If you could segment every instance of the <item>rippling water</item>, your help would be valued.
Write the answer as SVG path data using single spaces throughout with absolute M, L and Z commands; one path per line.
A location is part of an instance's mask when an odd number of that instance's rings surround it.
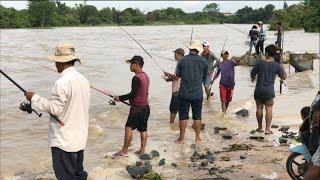
M 129 92 L 133 75 L 124 61 L 136 54 L 142 55 L 145 60 L 144 70 L 150 75 L 151 79 L 149 102 L 151 107 L 151 116 L 149 120 L 149 129 L 148 150 L 161 147 L 167 149 L 168 159 L 177 158 L 184 162 L 185 156 L 184 151 L 172 145 L 172 140 L 178 136 L 178 125 L 168 125 L 170 93 L 170 83 L 166 83 L 161 77 L 161 71 L 141 49 L 138 45 L 117 27 L 82 27 L 78 28 L 29 29 L 1 30 L 1 41 L 0 45 L 1 69 L 9 75 L 26 89 L 35 91 L 41 95 L 48 97 L 51 87 L 59 75 L 39 66 L 39 64 L 46 65 L 54 69 L 54 64 L 45 60 L 45 56 L 52 53 L 57 43 L 62 42 L 73 44 L 76 48 L 77 54 L 83 58 L 84 64 L 77 67 L 80 72 L 84 74 L 93 86 L 117 95 Z M 51 168 L 51 161 L 50 150 L 47 145 L 48 123 L 48 115 L 38 118 L 34 114 L 30 115 L 18 109 L 20 103 L 25 100 L 23 93 L 1 75 L 1 92 L 0 96 L 1 108 L 1 145 L 0 149 L 1 177 L 6 177 L 23 172 L 43 172 Z M 90 108 L 90 122 L 89 137 L 85 154 L 85 167 L 89 171 L 97 167 L 104 153 L 120 149 L 123 141 L 123 129 L 128 113 L 128 107 L 122 104 L 115 106 L 108 105 L 109 97 L 92 90 L 92 98 Z M 319 60 L 314 60 L 315 70 L 295 74 L 292 68 L 282 95 L 279 95 L 279 81 L 276 81 L 276 96 L 273 122 L 279 124 L 300 124 L 299 113 L 301 107 L 310 104 L 319 88 Z M 152 54 L 173 58 L 173 50 L 179 47 L 185 48 L 189 41 L 192 26 L 188 25 L 178 26 L 158 26 L 124 27 L 133 36 Z M 255 116 L 255 107 L 253 99 L 254 84 L 251 83 L 249 75 L 251 68 L 238 66 L 236 70 L 236 84 L 234 98 L 229 109 L 230 117 L 238 129 L 248 130 L 256 125 Z M 202 41 L 209 40 L 212 45 L 211 50 L 218 54 L 221 50 L 226 36 L 230 35 L 226 47 L 231 56 L 244 54 L 249 48 L 244 44 L 246 36 L 223 25 L 195 25 L 194 30 L 194 38 Z M 302 31 L 285 32 L 284 50 L 299 53 L 308 52 L 319 52 L 319 34 L 309 33 Z M 221 123 L 220 106 L 218 95 L 218 87 L 216 83 L 213 88 L 215 95 L 210 101 L 204 101 L 203 118 L 208 128 Z M 248 119 L 237 120 L 232 113 L 244 107 L 249 108 L 250 115 Z M 166 71 L 174 71 L 175 62 L 164 59 L 154 58 Z M 266 45 L 275 42 L 274 32 L 268 31 Z M 134 133 L 133 148 L 138 148 L 139 142 L 138 134 Z M 210 137 L 210 133 L 206 131 L 203 135 L 207 143 L 213 143 Z M 244 30 L 249 30 L 252 25 L 232 25 Z M 193 142 L 193 132 L 188 132 L 187 140 Z M 121 167 L 121 164 L 107 164 L 112 168 Z M 132 162 L 131 159 L 122 163 Z M 288 73 L 288 65 L 285 69 Z

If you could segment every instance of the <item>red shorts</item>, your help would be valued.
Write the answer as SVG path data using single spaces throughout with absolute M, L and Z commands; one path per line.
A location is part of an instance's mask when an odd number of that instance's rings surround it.
M 222 102 L 230 102 L 232 101 L 233 89 L 234 89 L 233 87 L 231 88 L 225 87 L 224 85 L 220 84 L 219 88 L 220 92 L 220 98 Z

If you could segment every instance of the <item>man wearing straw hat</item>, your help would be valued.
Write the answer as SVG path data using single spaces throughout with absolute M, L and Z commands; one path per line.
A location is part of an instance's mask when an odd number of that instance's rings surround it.
M 203 93 L 202 86 L 207 78 L 208 70 L 208 64 L 206 59 L 198 55 L 202 50 L 202 46 L 199 41 L 195 41 L 190 45 L 186 45 L 189 49 L 189 54 L 181 58 L 177 65 L 176 72 L 176 76 L 181 78 L 179 93 L 179 119 L 180 137 L 174 142 L 184 143 L 185 139 L 185 132 L 187 124 L 187 120 L 189 119 L 189 110 L 191 105 L 192 111 L 192 119 L 194 120 L 195 134 L 195 143 L 201 143 L 200 132 L 201 128 Z
M 53 168 L 57 179 L 62 180 L 85 180 L 88 176 L 87 172 L 83 169 L 84 150 L 86 146 L 88 133 L 89 115 L 90 91 L 90 86 L 88 80 L 74 68 L 74 63 L 78 60 L 81 64 L 79 57 L 75 56 L 75 49 L 72 45 L 66 44 L 60 44 L 56 47 L 55 54 L 47 57 L 50 60 L 54 62 L 57 70 L 62 76 L 54 83 L 49 100 L 33 92 L 26 92 L 25 95 L 28 101 L 41 110 L 57 117 L 64 123 L 64 127 L 52 120 L 49 121 L 49 144 L 51 148 Z

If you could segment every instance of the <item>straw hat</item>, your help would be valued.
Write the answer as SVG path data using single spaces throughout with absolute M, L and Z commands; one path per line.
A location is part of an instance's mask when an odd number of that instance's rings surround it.
M 73 60 L 77 60 L 81 63 L 82 63 L 79 57 L 75 56 L 75 49 L 72 45 L 64 43 L 60 43 L 62 44 L 58 44 L 55 50 L 55 53 L 56 54 L 47 56 L 48 59 L 55 62 L 63 62 L 61 63 L 68 62 Z
M 192 41 L 191 45 L 186 45 L 186 47 L 190 49 L 194 49 L 200 52 L 203 50 L 202 44 L 199 42 L 201 41 L 195 40 L 193 41 Z

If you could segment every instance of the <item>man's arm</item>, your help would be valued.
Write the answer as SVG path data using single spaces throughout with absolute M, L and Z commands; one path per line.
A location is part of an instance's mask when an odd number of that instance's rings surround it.
M 132 78 L 131 91 L 130 93 L 117 97 L 119 98 L 117 99 L 118 98 L 114 98 L 115 100 L 124 101 L 132 99 L 136 97 L 141 83 L 139 78 L 135 76 Z
M 172 81 L 175 81 L 179 79 L 180 78 L 175 75 L 176 74 L 167 73 L 169 72 L 164 72 L 165 76 L 166 76 L 170 77 Z
M 212 53 L 212 56 L 215 61 L 215 65 L 214 63 L 213 67 L 212 71 L 213 70 L 217 67 L 218 67 L 219 63 L 220 63 L 219 59 L 216 55 Z
M 61 115 L 63 112 L 64 107 L 68 97 L 68 95 L 71 91 L 71 87 L 69 83 L 58 83 L 56 82 L 52 90 L 52 92 L 49 100 L 37 94 L 32 94 L 32 92 L 27 92 L 26 95 L 29 101 L 30 99 L 32 103 L 32 104 L 42 111 L 48 112 L 48 113 L 52 115 L 57 116 Z
M 251 75 L 251 80 L 253 83 L 255 79 L 259 69 L 258 66 L 259 62 L 257 62 L 254 66 L 252 70 L 251 69 L 250 77 Z

